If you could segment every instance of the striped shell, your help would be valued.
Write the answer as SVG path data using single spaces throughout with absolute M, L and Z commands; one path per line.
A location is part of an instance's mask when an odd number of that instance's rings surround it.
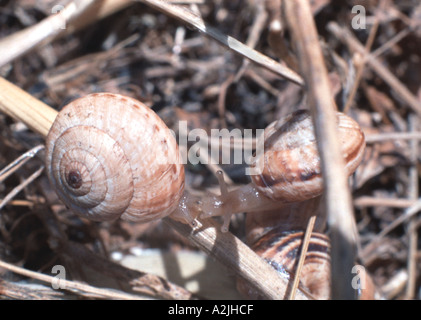
M 114 220 L 120 217 L 127 220 L 145 222 L 161 218 L 170 214 L 178 204 L 184 190 L 184 168 L 178 159 L 179 152 L 175 138 L 162 120 L 148 107 L 134 99 L 111 93 L 94 93 L 76 100 L 64 107 L 57 117 L 48 135 L 46 143 L 46 163 L 49 179 L 62 201 L 74 212 L 89 219 L 99 221 Z
M 288 232 L 282 232 L 275 228 L 267 233 L 254 243 L 251 248 L 261 257 L 264 259 L 285 278 L 291 280 L 296 270 L 301 251 L 304 233 L 292 231 Z M 330 245 L 328 237 L 319 233 L 312 233 L 303 266 L 300 275 L 300 286 L 317 299 L 321 299 L 325 300 L 330 298 Z M 238 284 L 238 288 L 243 295 L 251 299 L 257 299 L 261 298 L 257 292 L 240 281 Z
M 251 176 L 256 188 L 267 196 L 275 200 L 282 200 L 288 202 L 302 201 L 320 195 L 323 189 L 320 162 L 311 116 L 307 110 L 299 110 L 278 121 L 272 123 L 265 129 L 264 138 L 264 154 L 258 158 L 251 167 L 263 168 L 260 174 Z M 354 172 L 361 161 L 365 147 L 365 137 L 359 126 L 354 120 L 342 113 L 337 112 L 337 123 L 342 150 L 346 166 L 347 174 L 350 175 Z

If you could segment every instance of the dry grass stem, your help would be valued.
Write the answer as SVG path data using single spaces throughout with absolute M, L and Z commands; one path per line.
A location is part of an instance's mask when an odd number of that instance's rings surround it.
M 401 99 L 407 103 L 410 108 L 419 115 L 421 115 L 421 104 L 419 99 L 411 93 L 405 85 L 391 72 L 375 57 L 370 54 L 367 54 L 364 46 L 345 28 L 340 26 L 336 22 L 331 22 L 326 28 L 341 41 L 348 46 L 351 52 L 357 52 L 363 56 L 366 61 L 368 66 L 380 76 Z
M 302 242 L 301 250 L 298 262 L 296 271 L 294 275 L 292 287 L 290 294 L 288 298 L 290 300 L 295 300 L 295 298 L 300 279 L 301 271 L 305 261 L 309 244 L 313 230 L 316 218 L 318 218 L 316 216 L 312 216 L 309 220 L 304 236 L 304 238 Z
M 48 42 L 62 32 L 63 27 L 73 19 L 75 19 L 91 6 L 96 0 L 77 0 L 72 2 L 57 14 L 49 17 L 39 23 L 19 32 L 15 33 L 8 37 L 0 40 L 0 67 L 8 63 L 32 49 L 44 41 Z
M 335 107 L 331 92 L 329 81 L 315 25 L 308 2 L 304 0 L 285 1 L 285 15 L 294 40 L 296 45 L 302 75 L 306 82 L 309 105 L 312 113 L 321 161 L 325 192 L 326 206 L 331 243 L 332 265 L 332 292 L 332 299 L 352 299 L 356 296 L 350 284 L 352 279 L 351 271 L 355 261 L 357 229 L 355 224 L 350 194 L 344 169 L 344 165 L 339 143 L 336 132 Z
M 113 299 L 124 300 L 144 300 L 148 298 L 140 296 L 119 292 L 115 290 L 98 288 L 75 281 L 71 281 L 63 279 L 59 279 L 59 281 L 57 277 L 50 276 L 18 267 L 0 260 L 0 267 L 18 274 L 51 284 L 52 285 L 56 285 L 67 290 L 74 291 L 91 298 Z
M 279 63 L 244 44 L 233 37 L 222 33 L 221 32 L 205 23 L 201 17 L 185 7 L 173 5 L 166 1 L 158 0 L 137 0 L 148 5 L 162 12 L 186 23 L 208 36 L 246 58 L 250 59 L 253 62 L 274 72 L 280 76 L 302 86 L 303 83 L 301 77 L 292 70 Z

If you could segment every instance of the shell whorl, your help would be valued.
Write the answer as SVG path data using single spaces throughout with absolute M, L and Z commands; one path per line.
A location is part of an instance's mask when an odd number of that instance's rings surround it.
M 264 154 L 256 159 L 252 166 L 262 168 L 262 172 L 257 175 L 252 175 L 251 178 L 257 189 L 270 198 L 287 202 L 302 201 L 320 195 L 322 191 L 322 181 L 320 161 L 311 116 L 307 110 L 299 110 L 282 119 L 272 123 L 264 131 Z M 365 147 L 365 140 L 364 135 L 358 124 L 352 119 L 344 114 L 337 112 L 337 126 L 347 174 L 351 176 L 361 161 Z
M 279 273 L 283 273 L 288 277 L 295 272 L 298 262 L 304 236 L 304 232 L 290 232 L 280 233 L 275 229 L 266 234 L 251 247 L 257 254 L 269 262 Z M 305 260 L 301 271 L 300 280 L 301 284 L 313 295 L 319 299 L 329 299 L 330 295 L 330 246 L 328 237 L 323 234 L 317 233 L 313 233 L 310 240 Z
M 184 190 L 184 166 L 178 161 L 179 151 L 175 138 L 162 120 L 149 108 L 137 100 L 116 94 L 106 93 L 94 93 L 76 100 L 64 107 L 55 120 L 46 139 L 46 163 L 49 179 L 62 201 L 75 212 L 90 219 L 100 221 L 113 220 L 119 217 L 128 220 L 143 222 L 154 220 L 170 214 L 178 204 Z
M 296 270 L 302 246 L 304 236 L 304 232 L 300 231 L 294 231 L 284 232 L 275 227 L 250 246 L 258 255 L 264 259 L 282 276 L 291 281 Z M 300 275 L 300 284 L 302 289 L 304 289 L 317 299 L 330 299 L 330 245 L 328 237 L 323 234 L 313 232 L 310 239 L 309 244 L 303 266 Z M 261 299 L 259 293 L 254 290 L 242 281 L 238 281 L 238 290 L 245 296 L 251 299 Z

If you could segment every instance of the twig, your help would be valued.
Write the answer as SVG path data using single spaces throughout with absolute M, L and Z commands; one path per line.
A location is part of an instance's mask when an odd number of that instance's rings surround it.
M 357 65 L 357 69 L 356 76 L 349 95 L 348 98 L 347 102 L 343 110 L 344 113 L 348 113 L 349 110 L 352 104 L 359 85 L 362 76 L 366 61 L 363 59 L 358 59 L 359 64 Z M 376 18 L 369 35 L 369 37 L 366 43 L 365 48 L 366 52 L 369 53 L 370 51 L 376 35 L 379 24 L 379 22 L 377 18 Z
M 264 1 L 260 0 L 254 4 L 256 14 L 253 21 L 246 43 L 246 45 L 253 49 L 254 49 L 260 38 L 261 34 L 264 29 L 266 25 L 267 15 L 264 5 Z M 244 59 L 240 68 L 237 72 L 233 81 L 237 83 L 244 73 L 248 68 L 248 67 L 252 60 Z
M 166 14 L 183 21 L 208 36 L 231 49 L 235 52 L 261 66 L 266 68 L 282 77 L 302 86 L 303 82 L 301 77 L 292 70 L 284 66 L 272 59 L 253 49 L 234 38 L 228 35 L 222 33 L 213 27 L 206 24 L 201 17 L 195 14 L 190 10 L 184 7 L 170 4 L 166 1 L 158 0 L 138 0 L 138 1 L 146 4 Z
M 58 13 L 47 18 L 36 24 L 0 40 L 0 67 L 8 63 L 32 50 L 38 46 L 51 41 L 62 36 L 76 31 L 90 24 L 130 5 L 133 0 L 75 0 Z
M 16 159 L 7 166 L 0 171 L 0 182 L 4 181 L 8 177 L 21 167 L 36 155 L 40 151 L 44 149 L 44 145 L 40 145 L 33 148 Z M 0 202 L 0 210 L 7 204 L 20 192 L 28 185 L 41 175 L 42 171 L 43 173 L 44 166 L 42 166 L 32 174 L 21 183 L 12 189 Z
M 354 205 L 357 207 L 378 207 L 378 206 L 382 207 L 405 208 L 407 208 L 413 205 L 414 205 L 415 201 L 407 199 L 398 199 L 379 197 L 362 196 L 357 198 L 354 201 Z
M 54 251 L 65 261 L 77 261 L 82 265 L 108 278 L 111 278 L 119 283 L 124 284 L 125 290 L 146 296 L 159 299 L 176 300 L 195 300 L 197 297 L 184 288 L 167 280 L 162 277 L 127 268 L 115 262 L 111 261 L 105 256 L 95 254 L 84 245 L 79 243 L 74 242 L 61 235 L 61 226 L 54 216 L 47 211 L 42 218 L 48 221 L 48 230 L 54 242 L 58 244 Z M 58 229 L 60 233 L 56 233 Z
M 27 178 L 21 183 L 14 188 L 1 200 L 0 205 L 0 210 L 12 199 L 19 193 L 27 186 L 40 176 L 43 171 L 44 167 L 45 166 L 42 166 L 38 169 Z
M 41 42 L 50 40 L 62 32 L 68 22 L 82 14 L 86 10 L 96 1 L 94 0 L 77 0 L 73 1 L 57 14 L 52 15 L 37 24 L 15 33 L 10 36 L 5 38 L 0 41 L 0 67 L 31 50 Z
M 367 134 L 366 137 L 366 141 L 367 143 L 371 143 L 382 142 L 392 140 L 421 140 L 421 132 L 417 132 L 413 131 L 415 132 L 391 132 L 375 134 Z
M 40 151 L 44 149 L 44 145 L 39 145 L 26 152 L 19 157 L 13 161 L 7 166 L 0 171 L 0 183 L 2 182 L 15 172 L 26 163 L 31 159 Z
M 366 258 L 373 248 L 377 245 L 379 241 L 383 239 L 383 237 L 398 226 L 406 221 L 412 217 L 416 214 L 421 211 L 421 199 L 418 199 L 411 207 L 407 208 L 403 214 L 399 217 L 396 219 L 385 228 L 363 249 L 363 254 L 362 252 L 361 256 Z
M 415 295 L 417 274 L 417 256 L 416 258 L 418 238 L 417 229 L 417 221 L 414 215 L 409 221 L 408 225 L 409 237 L 409 252 L 407 260 L 408 277 L 408 281 L 406 289 L 406 299 L 413 299 Z M 409 169 L 409 183 L 408 198 L 415 201 L 419 196 L 418 180 L 417 159 L 419 148 L 418 149 L 419 142 L 415 140 L 410 140 L 410 155 L 411 165 Z M 418 125 L 417 117 L 414 113 L 409 116 L 409 129 L 412 131 L 416 129 Z
M 383 54 L 388 50 L 398 43 L 401 40 L 410 34 L 413 30 L 409 27 L 407 27 L 394 36 L 389 40 L 371 53 L 373 57 L 378 57 Z
M 35 279 L 52 284 L 56 284 L 58 286 L 67 290 L 79 292 L 80 291 L 87 293 L 89 293 L 91 297 L 95 297 L 111 299 L 128 300 L 144 300 L 147 298 L 136 295 L 129 294 L 115 290 L 106 289 L 98 288 L 78 282 L 66 280 L 36 272 L 21 268 L 0 260 L 0 267 L 18 274 Z
M 201 220 L 203 226 L 200 230 L 192 231 L 190 227 L 165 217 L 164 221 L 196 245 L 203 251 L 223 264 L 229 269 L 249 283 L 267 298 L 274 299 L 284 299 L 287 291 L 288 281 L 280 278 L 273 268 L 259 257 L 247 246 L 241 241 L 229 232 L 220 232 L 221 226 L 211 219 Z M 298 289 L 296 298 L 302 300 L 311 298 Z
M 316 216 L 312 216 L 309 220 L 304 237 L 301 248 L 301 251 L 299 259 L 298 264 L 294 277 L 292 288 L 288 299 L 290 300 L 294 300 L 297 288 L 298 288 L 301 271 L 305 261 L 309 244 L 313 230 L 316 218 Z
M 365 49 L 350 31 L 334 22 L 330 22 L 327 27 L 328 30 L 342 42 L 348 46 L 350 51 L 360 53 L 366 59 L 367 63 L 391 88 L 411 109 L 419 115 L 421 115 L 421 104 L 418 98 L 410 92 L 406 86 L 391 72 L 380 62 L 372 55 L 366 53 Z
M 408 280 L 408 274 L 406 270 L 403 269 L 399 271 L 392 277 L 381 287 L 381 291 L 386 299 L 389 300 L 393 298 L 399 294 L 404 288 Z
M 344 161 L 341 153 L 336 131 L 335 107 L 332 97 L 326 68 L 310 6 L 308 0 L 284 1 L 284 13 L 298 53 L 300 68 L 308 89 L 308 101 L 312 114 L 321 162 L 328 219 L 330 230 L 332 262 L 332 299 L 355 299 L 355 293 L 351 285 L 352 279 L 351 271 L 355 260 L 357 230 L 353 215 L 351 198 L 344 169 Z
M 27 283 L 21 283 L 11 282 L 4 280 L 0 279 L 0 298 L 3 299 L 6 297 L 11 299 L 22 300 L 53 300 L 64 299 L 65 295 L 62 291 L 54 290 L 53 288 L 43 285 Z

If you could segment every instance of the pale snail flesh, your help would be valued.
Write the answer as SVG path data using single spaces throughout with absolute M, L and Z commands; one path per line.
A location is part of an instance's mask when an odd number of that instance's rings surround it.
M 49 179 L 62 201 L 73 211 L 86 218 L 97 221 L 114 220 L 120 217 L 130 221 L 146 222 L 167 216 L 177 207 L 184 191 L 184 167 L 178 159 L 179 154 L 177 141 L 163 121 L 149 108 L 137 100 L 117 94 L 105 93 L 94 93 L 73 101 L 63 108 L 55 120 L 49 132 L 46 142 L 46 166 Z
M 256 155 L 251 165 L 251 183 L 228 192 L 221 188 L 221 195 L 211 195 L 203 200 L 201 218 L 207 218 L 213 216 L 224 216 L 224 228 L 227 229 L 231 214 L 243 212 L 256 212 L 280 208 L 289 203 L 304 201 L 318 197 L 323 194 L 323 180 L 319 154 L 312 121 L 309 111 L 305 110 L 299 110 L 283 118 L 270 124 L 265 130 L 263 135 L 259 138 L 258 145 L 262 145 L 261 139 L 263 139 L 263 152 Z M 336 112 L 336 123 L 347 175 L 350 176 L 356 169 L 362 160 L 365 148 L 365 139 L 364 134 L 356 121 L 342 113 Z
M 311 117 L 309 112 L 305 110 L 299 110 L 278 121 L 271 123 L 264 131 L 264 153 L 251 166 L 264 168 L 261 173 L 250 177 L 257 189 L 271 199 L 278 201 L 290 202 L 303 201 L 322 194 L 322 179 L 320 161 Z M 351 118 L 337 111 L 337 126 L 341 147 L 345 162 L 345 170 L 350 176 L 361 162 L 365 148 L 365 139 L 364 134 L 357 123 Z

